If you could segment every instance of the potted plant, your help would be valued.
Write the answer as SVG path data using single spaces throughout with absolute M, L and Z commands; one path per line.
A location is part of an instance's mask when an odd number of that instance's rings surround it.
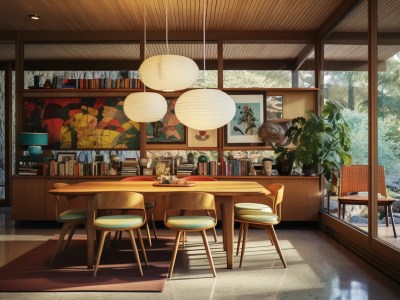
M 351 141 L 349 135 L 349 127 L 341 113 L 342 108 L 338 103 L 328 102 L 324 105 L 321 117 L 313 112 L 308 111 L 308 118 L 302 117 L 298 117 L 292 120 L 292 124 L 286 132 L 285 135 L 290 138 L 292 143 L 297 147 L 294 156 L 294 161 L 302 168 L 304 175 L 311 175 L 317 173 L 318 167 L 321 166 L 320 174 L 324 174 L 329 182 L 334 172 L 340 169 L 343 164 L 347 165 L 351 164 L 352 159 L 351 154 Z
M 280 175 L 286 176 L 291 174 L 293 166 L 295 155 L 295 150 L 279 146 L 281 147 L 273 147 L 274 149 L 275 154 L 277 155 L 275 161 L 277 173 Z

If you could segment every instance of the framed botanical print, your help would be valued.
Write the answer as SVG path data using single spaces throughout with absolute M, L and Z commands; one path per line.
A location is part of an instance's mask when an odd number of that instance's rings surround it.
M 186 143 L 185 134 L 186 134 L 185 129 L 186 127 L 180 122 L 176 116 L 175 111 L 175 106 L 177 99 L 166 99 L 168 107 L 165 116 L 160 120 L 155 122 L 147 123 L 146 128 L 147 143 L 151 144 L 162 143 L 160 144 L 168 143 L 172 144 L 179 143 Z
M 211 130 L 197 130 L 190 128 L 188 128 L 188 147 L 217 147 L 218 145 L 218 131 L 217 129 Z
M 228 123 L 225 129 L 225 144 L 234 146 L 237 145 L 245 145 L 249 146 L 254 145 L 263 145 L 262 141 L 258 138 L 258 129 L 264 121 L 264 101 L 265 97 L 264 94 L 247 94 L 243 95 L 229 95 L 235 100 L 236 110 L 234 117 L 231 122 Z

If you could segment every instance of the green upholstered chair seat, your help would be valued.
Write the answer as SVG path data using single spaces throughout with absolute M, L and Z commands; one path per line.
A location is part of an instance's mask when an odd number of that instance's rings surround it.
M 235 219 L 239 221 L 249 222 L 260 223 L 267 223 L 267 224 L 279 222 L 279 218 L 276 214 L 267 212 L 255 211 L 248 210 L 244 210 L 237 213 L 235 213 Z
M 142 216 L 138 215 L 110 215 L 108 216 L 103 216 L 96 218 L 95 222 L 94 223 L 95 227 L 107 229 L 120 229 L 132 227 L 137 227 L 141 226 L 144 222 L 144 220 Z
M 147 209 L 156 207 L 155 206 L 155 202 L 153 201 L 145 201 L 145 208 Z
M 259 210 L 265 212 L 273 212 L 270 206 L 266 205 L 267 204 L 253 203 L 236 203 L 234 207 L 235 212 L 237 212 L 243 210 Z
M 75 209 L 71 209 L 63 212 L 59 214 L 58 219 L 59 222 L 64 222 L 82 220 L 86 220 L 87 216 L 87 212 L 85 208 L 79 208 Z
M 215 223 L 215 219 L 213 217 L 205 216 L 175 216 L 168 218 L 166 221 L 166 225 L 175 228 L 184 230 L 208 228 L 212 227 Z

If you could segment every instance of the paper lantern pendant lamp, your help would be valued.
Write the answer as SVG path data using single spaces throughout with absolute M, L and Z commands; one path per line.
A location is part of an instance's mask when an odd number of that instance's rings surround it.
M 138 122 L 154 122 L 159 120 L 163 118 L 166 113 L 167 109 L 167 103 L 164 97 L 159 94 L 150 92 L 136 92 L 128 95 L 124 102 L 124 111 L 127 117 L 132 120 Z
M 194 89 L 186 92 L 179 97 L 176 103 L 175 110 L 176 115 L 180 122 L 189 127 L 198 130 L 209 130 L 218 128 L 224 126 L 232 120 L 235 114 L 236 108 L 234 100 L 227 94 L 217 89 Z
M 166 91 L 174 91 L 188 88 L 194 84 L 198 80 L 199 69 L 196 63 L 190 58 L 178 55 L 171 55 L 158 55 L 147 58 L 141 65 L 138 71 L 141 81 L 148 87 L 155 90 Z

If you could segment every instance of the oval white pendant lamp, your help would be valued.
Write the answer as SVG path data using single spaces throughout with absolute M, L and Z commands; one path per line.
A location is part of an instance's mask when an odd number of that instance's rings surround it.
M 167 103 L 164 97 L 159 94 L 150 92 L 140 92 L 136 93 L 133 93 L 127 96 L 124 102 L 124 111 L 127 117 L 132 120 L 138 122 L 154 122 L 159 120 L 163 118 L 167 111 Z
M 167 103 L 164 97 L 159 94 L 151 92 L 146 92 L 146 88 L 144 84 L 144 92 L 130 93 L 125 99 L 123 109 L 124 107 L 124 112 L 128 118 L 134 121 L 139 122 L 154 122 L 159 120 L 163 118 L 167 111 Z M 146 56 L 146 5 L 144 2 L 144 59 Z
M 193 85 L 198 80 L 199 69 L 196 63 L 191 59 L 184 56 L 167 54 L 165 55 L 159 55 L 150 57 L 142 63 L 139 69 L 139 76 L 143 83 L 151 89 L 163 91 L 173 91 L 185 89 Z
M 236 108 L 235 102 L 228 94 L 216 89 L 206 89 L 205 47 L 205 17 L 206 5 L 204 0 L 203 3 L 203 52 L 204 74 L 204 89 L 196 89 L 185 92 L 179 97 L 176 103 L 175 110 L 176 115 L 180 122 L 186 126 L 198 130 L 209 130 L 218 128 L 224 126 L 232 120 L 235 114 Z
M 199 73 L 199 69 L 196 63 L 191 59 L 187 57 L 179 55 L 173 55 L 169 54 L 168 31 L 168 0 L 165 6 L 166 26 L 166 54 L 153 56 L 145 60 L 141 65 L 139 69 L 139 77 L 143 83 L 151 89 L 169 92 L 188 88 L 194 84 L 197 81 Z
M 195 89 L 186 92 L 179 97 L 176 103 L 175 110 L 176 115 L 180 122 L 186 126 L 198 130 L 209 130 L 218 128 L 224 126 L 233 119 L 236 109 L 234 101 L 228 94 L 216 89 Z

